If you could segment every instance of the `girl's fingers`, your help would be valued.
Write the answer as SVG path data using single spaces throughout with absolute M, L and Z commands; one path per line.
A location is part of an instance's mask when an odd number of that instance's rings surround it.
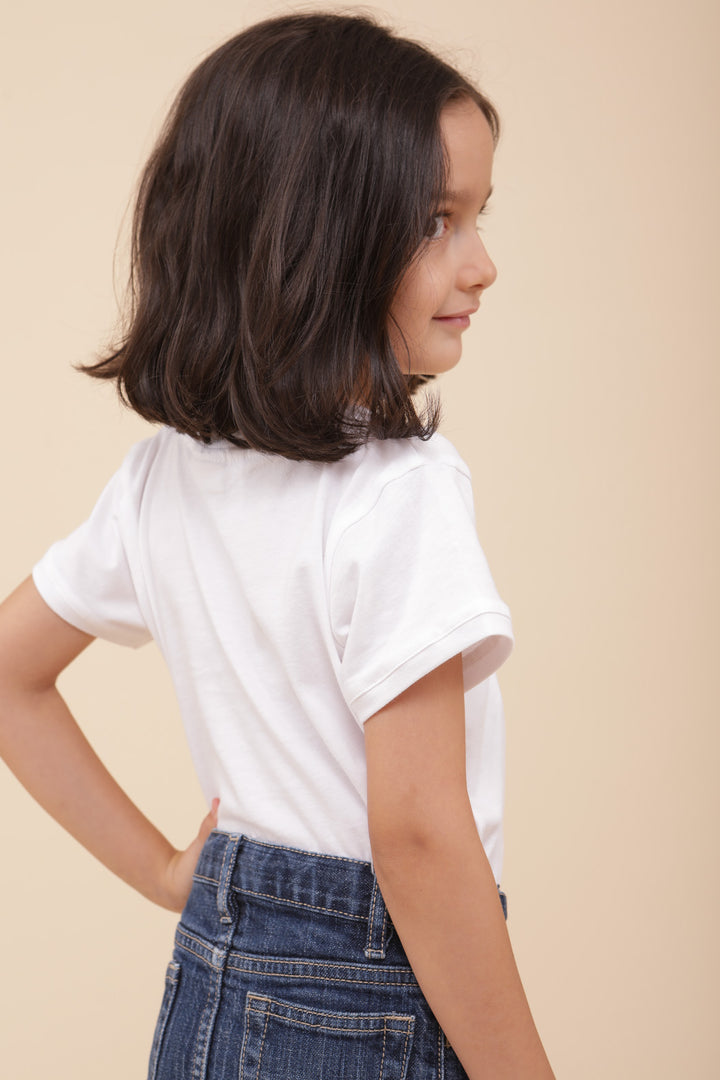
M 219 798 L 212 799 L 211 809 L 203 820 L 200 827 L 198 838 L 204 841 L 212 830 L 217 826 L 218 816 Z

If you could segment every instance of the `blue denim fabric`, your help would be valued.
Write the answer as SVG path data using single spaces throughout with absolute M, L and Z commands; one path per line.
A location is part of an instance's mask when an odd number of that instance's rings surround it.
M 206 843 L 197 866 L 191 895 L 179 925 L 151 1054 L 149 1080 L 459 1080 L 467 1077 L 424 999 L 389 918 L 369 863 L 309 853 L 215 831 Z

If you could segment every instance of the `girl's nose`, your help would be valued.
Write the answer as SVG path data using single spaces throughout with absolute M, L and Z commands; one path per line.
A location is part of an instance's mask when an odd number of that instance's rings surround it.
M 481 238 L 476 235 L 471 242 L 471 248 L 467 255 L 467 260 L 460 271 L 460 279 L 458 283 L 463 289 L 486 289 L 493 284 L 497 276 L 497 270 L 485 247 Z

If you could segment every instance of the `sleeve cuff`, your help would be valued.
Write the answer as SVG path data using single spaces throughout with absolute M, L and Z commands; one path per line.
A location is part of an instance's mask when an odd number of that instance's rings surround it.
M 401 693 L 437 667 L 459 653 L 463 654 L 464 690 L 468 690 L 488 677 L 502 665 L 512 651 L 513 643 L 510 615 L 497 610 L 472 617 L 458 625 L 428 646 L 408 658 L 365 690 L 353 694 L 353 686 L 348 686 L 348 704 L 358 722 L 362 724 Z
M 81 606 L 73 602 L 53 576 L 43 559 L 32 569 L 32 577 L 37 590 L 44 601 L 54 612 L 71 625 L 94 637 L 99 637 L 117 644 L 136 648 L 142 646 L 152 639 L 152 635 L 144 628 L 117 624 L 112 625 L 106 622 L 98 624 L 89 613 L 82 610 Z

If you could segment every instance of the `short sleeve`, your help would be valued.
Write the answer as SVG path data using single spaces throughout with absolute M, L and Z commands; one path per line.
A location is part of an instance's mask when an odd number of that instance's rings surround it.
M 420 466 L 386 484 L 369 510 L 344 530 L 333 552 L 329 582 L 331 624 L 338 653 L 341 689 L 349 707 L 360 724 L 423 676 L 458 653 L 462 653 L 465 690 L 472 688 L 496 670 L 510 654 L 513 641 L 509 610 L 499 597 L 476 533 L 470 477 L 458 467 L 436 463 Z
M 138 513 L 137 489 L 142 479 L 138 470 L 146 444 L 138 444 L 103 491 L 89 518 L 67 537 L 53 544 L 33 569 L 33 579 L 40 594 L 51 609 L 68 622 L 87 633 L 123 645 L 140 646 L 152 638 L 138 600 L 137 577 L 137 561 L 134 555 Z

